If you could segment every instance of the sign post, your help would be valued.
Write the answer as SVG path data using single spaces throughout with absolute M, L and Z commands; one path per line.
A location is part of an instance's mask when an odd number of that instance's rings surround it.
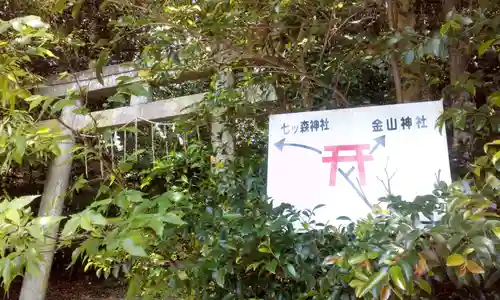
M 451 179 L 446 132 L 441 133 L 435 128 L 437 120 L 443 109 L 442 101 L 424 102 L 299 113 L 282 114 L 270 116 L 269 127 L 268 174 L 267 193 L 276 203 L 289 203 L 300 209 L 312 209 L 319 204 L 325 206 L 317 210 L 315 220 L 322 223 L 339 224 L 336 219 L 341 216 L 346 216 L 353 220 L 365 217 L 380 198 L 389 193 L 402 196 L 404 200 L 411 201 L 417 196 L 431 193 L 439 175 L 439 180 L 449 183 Z

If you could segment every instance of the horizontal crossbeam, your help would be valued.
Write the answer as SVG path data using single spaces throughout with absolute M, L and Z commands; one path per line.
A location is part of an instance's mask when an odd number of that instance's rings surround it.
M 47 79 L 47 85 L 42 85 L 37 88 L 37 93 L 43 95 L 54 97 L 60 97 L 65 95 L 70 91 L 79 91 L 83 88 L 90 92 L 105 90 L 110 89 L 115 89 L 118 84 L 118 78 L 125 76 L 133 78 L 130 83 L 139 81 L 141 77 L 138 77 L 137 72 L 134 68 L 117 65 L 114 65 L 103 68 L 102 76 L 103 84 L 98 81 L 97 76 L 95 71 L 91 70 L 84 71 L 71 74 L 59 80 L 55 77 Z
M 196 104 L 200 103 L 203 99 L 206 93 L 200 93 L 191 95 L 146 103 L 111 109 L 93 112 L 87 115 L 82 115 L 75 119 L 73 124 L 65 124 L 75 130 L 80 130 L 90 127 L 96 128 L 117 127 L 133 123 L 137 120 L 139 122 L 146 120 L 152 121 L 171 118 L 192 113 Z M 261 86 L 255 85 L 244 88 L 243 92 L 248 102 L 275 101 L 277 98 L 276 94 L 270 85 L 264 90 Z M 58 120 L 54 119 L 40 122 L 40 127 L 47 128 L 56 129 L 62 126 Z

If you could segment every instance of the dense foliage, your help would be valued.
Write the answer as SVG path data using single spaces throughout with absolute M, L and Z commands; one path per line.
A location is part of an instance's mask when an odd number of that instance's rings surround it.
M 4 197 L 0 205 L 0 274 L 6 290 L 14 278 L 27 272 L 37 274 L 44 242 L 56 239 L 60 248 L 72 247 L 74 262 L 83 262 L 86 270 L 105 277 L 125 275 L 129 282 L 128 295 L 155 299 L 166 296 L 189 299 L 500 299 L 498 259 L 500 240 L 500 217 L 497 210 L 500 181 L 499 57 L 498 52 L 500 16 L 496 1 L 356 1 L 191 1 L 83 1 L 50 1 L 41 10 L 28 1 L 3 5 L 17 8 L 2 14 L 7 19 L 0 22 L 1 149 L 2 175 L 34 165 L 48 163 L 59 151 L 57 144 L 63 137 L 60 132 L 35 124 L 39 120 L 59 117 L 62 109 L 86 94 L 84 90 L 59 99 L 37 95 L 33 88 L 46 73 L 41 66 L 53 65 L 57 73 L 83 69 L 88 63 L 100 74 L 105 64 L 132 59 L 142 78 L 161 96 L 209 91 L 194 115 L 176 122 L 172 135 L 181 134 L 188 140 L 149 164 L 151 148 L 143 147 L 119 161 L 95 140 L 109 139 L 110 131 L 101 133 L 94 128 L 72 133 L 77 137 L 75 160 L 102 161 L 105 169 L 97 179 L 76 174 L 69 196 L 89 188 L 96 197 L 86 208 L 63 217 L 34 217 L 35 196 Z M 265 192 L 266 117 L 269 113 L 444 98 L 447 108 L 440 119 L 441 130 L 448 130 L 453 138 L 451 156 L 457 182 L 450 185 L 437 181 L 434 194 L 405 200 L 396 195 L 380 195 L 387 208 L 377 207 L 369 217 L 341 228 L 314 226 L 314 211 L 298 211 L 290 206 L 273 207 Z M 217 152 L 201 131 L 214 118 L 225 122 L 235 137 L 234 157 L 225 161 L 217 161 Z M 238 88 L 264 82 L 276 88 L 279 98 L 277 106 L 249 103 Z M 110 100 L 113 106 L 124 105 L 124 95 L 147 93 L 140 83 L 126 85 L 127 78 Z M 229 69 L 236 73 L 234 85 L 221 86 L 215 73 Z M 431 224 L 420 224 L 418 216 L 439 212 L 440 219 Z M 47 236 L 47 226 L 61 226 L 57 237 Z M 94 108 L 88 105 L 78 111 L 84 115 Z M 293 230 L 295 222 L 299 222 L 303 230 Z

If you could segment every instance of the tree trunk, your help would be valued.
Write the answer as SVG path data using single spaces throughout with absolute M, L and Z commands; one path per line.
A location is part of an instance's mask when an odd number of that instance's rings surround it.
M 418 63 L 414 63 L 409 67 L 401 67 L 403 83 L 402 84 L 402 102 L 408 102 L 417 101 L 421 99 L 422 79 L 422 75 Z M 403 32 L 406 27 L 415 29 L 416 16 L 414 12 L 415 4 L 410 0 L 404 0 L 402 1 L 397 1 L 397 28 L 399 32 Z M 408 76 L 403 75 L 408 73 Z
M 398 64 L 397 54 L 393 51 L 390 55 L 390 60 L 392 75 L 393 75 L 394 85 L 396 92 L 396 97 L 397 103 L 403 103 L 402 86 L 401 81 L 400 70 Z M 397 0 L 387 0 L 386 5 L 389 25 L 390 29 L 394 32 L 395 28 L 398 23 L 397 20 L 396 7 L 393 3 Z
M 448 51 L 449 57 L 449 67 L 450 85 L 455 85 L 462 75 L 466 73 L 467 69 L 467 65 L 470 57 L 470 48 L 467 42 L 456 38 L 451 40 Z M 457 91 L 451 89 L 452 92 L 447 97 L 446 101 L 449 106 L 456 107 L 460 107 L 474 105 L 471 102 L 471 96 L 465 91 Z M 470 144 L 471 135 L 458 129 L 454 129 L 453 134 L 452 149 L 458 149 L 461 144 Z M 455 11 L 456 12 L 461 9 L 459 0 L 444 0 L 443 7 L 443 19 L 447 22 L 447 16 Z

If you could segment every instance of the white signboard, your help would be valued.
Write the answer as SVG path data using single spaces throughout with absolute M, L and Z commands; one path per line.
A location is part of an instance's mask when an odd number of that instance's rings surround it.
M 320 204 L 326 205 L 317 211 L 315 221 L 338 225 L 336 219 L 341 216 L 346 216 L 354 220 L 366 217 L 371 211 L 371 206 L 378 203 L 378 199 L 386 195 L 389 187 L 393 195 L 401 195 L 404 200 L 411 201 L 417 196 L 432 193 L 437 176 L 445 182 L 451 182 L 447 142 L 445 130 L 441 133 L 435 128 L 436 122 L 443 109 L 442 101 L 425 102 L 286 114 L 270 115 L 267 192 L 269 197 L 273 198 L 275 204 L 289 203 L 300 209 L 311 209 Z

